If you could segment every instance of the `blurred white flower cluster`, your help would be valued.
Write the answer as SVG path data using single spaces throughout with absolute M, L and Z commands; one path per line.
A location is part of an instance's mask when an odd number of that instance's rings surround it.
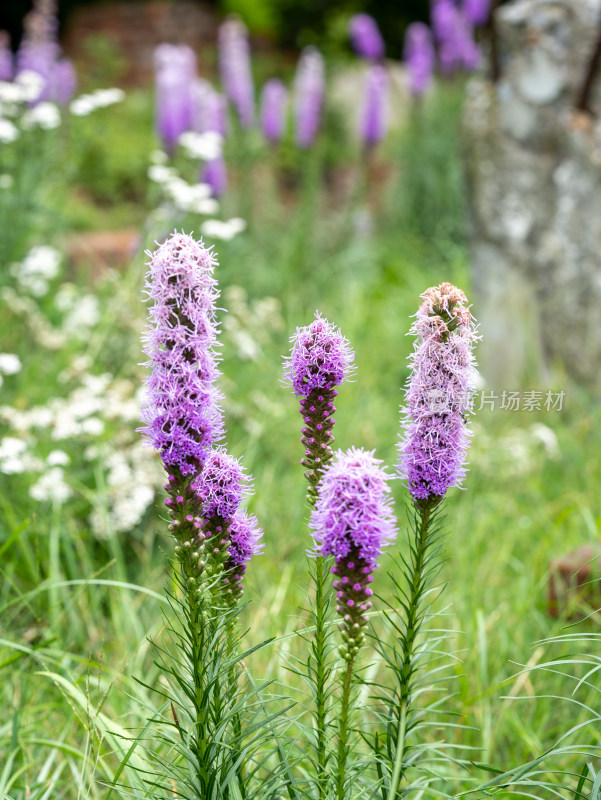
M 20 128 L 29 129 L 37 127 L 48 130 L 58 127 L 61 121 L 60 112 L 57 104 L 50 102 L 42 102 L 29 109 L 28 105 L 36 101 L 44 89 L 45 81 L 38 73 L 31 71 L 24 71 L 19 73 L 13 82 L 0 81 L 0 143 L 10 143 L 19 138 Z
M 54 388 L 42 403 L 27 403 L 23 395 L 12 405 L 0 399 L 0 474 L 22 476 L 32 501 L 62 504 L 75 494 L 90 500 L 89 522 L 96 535 L 102 537 L 132 529 L 139 523 L 164 479 L 160 462 L 152 449 L 144 447 L 137 431 L 142 391 L 139 381 L 117 378 L 110 373 L 95 374 L 93 359 L 81 350 L 103 323 L 103 295 L 84 291 L 72 283 L 61 280 L 61 253 L 46 245 L 33 248 L 21 262 L 10 267 L 13 285 L 4 287 L 1 295 L 4 306 L 24 326 L 30 339 L 41 348 L 59 351 L 81 342 L 78 353 L 53 378 Z M 0 353 L 0 386 L 4 380 L 8 390 L 11 378 L 22 370 L 21 359 L 16 353 Z M 40 360 L 40 352 L 34 348 L 27 351 L 28 358 Z M 96 482 L 92 490 L 83 481 L 92 479 Z
M 125 98 L 125 93 L 122 89 L 115 87 L 97 90 L 91 93 L 80 95 L 72 100 L 69 106 L 70 112 L 75 116 L 85 116 L 100 108 L 104 108 L 122 102 Z
M 178 215 L 187 214 L 206 216 L 217 214 L 220 208 L 218 200 L 212 196 L 212 189 L 210 185 L 201 181 L 194 183 L 188 183 L 174 166 L 168 166 L 169 157 L 163 150 L 156 150 L 151 154 L 148 175 L 149 179 L 160 187 L 162 194 L 161 203 L 154 215 L 155 221 L 170 224 L 179 222 Z M 221 157 L 223 140 L 221 135 L 212 131 L 202 133 L 187 131 L 180 136 L 179 143 L 185 155 L 192 159 L 209 162 Z M 230 240 L 246 229 L 246 222 L 238 217 L 227 220 L 207 219 L 199 227 L 200 233 L 210 239 Z
M 539 422 L 511 430 L 501 435 L 494 435 L 474 421 L 473 426 L 474 433 L 471 462 L 488 475 L 502 475 L 514 477 L 523 477 L 540 470 L 545 461 L 557 459 L 560 455 L 560 447 L 555 433 L 552 428 Z

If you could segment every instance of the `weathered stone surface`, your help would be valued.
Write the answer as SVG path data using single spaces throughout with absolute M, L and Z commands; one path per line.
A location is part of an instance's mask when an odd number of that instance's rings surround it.
M 478 312 L 484 335 L 481 356 L 484 375 L 496 388 L 514 388 L 535 377 L 544 381 L 549 366 L 558 361 L 574 376 L 601 388 L 601 134 L 601 126 L 573 110 L 598 33 L 601 0 L 517 0 L 498 9 L 503 78 L 495 87 L 480 79 L 470 84 L 464 117 L 464 148 L 472 231 L 472 263 Z M 601 114 L 601 75 L 594 88 L 592 109 Z

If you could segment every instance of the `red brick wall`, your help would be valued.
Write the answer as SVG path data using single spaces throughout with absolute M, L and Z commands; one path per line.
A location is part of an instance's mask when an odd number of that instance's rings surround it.
M 81 64 L 91 59 L 85 43 L 88 37 L 105 36 L 123 62 L 125 72 L 119 82 L 125 85 L 139 85 L 151 82 L 153 75 L 152 57 L 155 46 L 164 42 L 189 45 L 198 53 L 200 73 L 211 72 L 214 67 L 214 48 L 219 20 L 213 8 L 199 0 L 176 0 L 172 2 L 124 0 L 120 2 L 99 3 L 76 7 L 67 23 L 61 41 L 66 54 Z

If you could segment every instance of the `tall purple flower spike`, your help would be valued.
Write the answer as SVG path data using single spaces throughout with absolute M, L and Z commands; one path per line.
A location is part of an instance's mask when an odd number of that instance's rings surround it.
M 408 26 L 406 33 L 404 47 L 404 59 L 407 66 L 409 77 L 410 92 L 415 97 L 421 96 L 427 89 L 432 79 L 435 63 L 435 55 L 431 32 L 428 26 L 420 22 L 415 22 Z
M 147 365 L 152 369 L 146 382 L 148 399 L 143 411 L 144 435 L 159 452 L 166 468 L 177 476 L 195 476 L 201 469 L 209 450 L 223 435 L 222 416 L 218 406 L 219 394 L 215 387 L 215 381 L 219 373 L 217 368 L 215 303 L 219 294 L 213 274 L 216 263 L 212 250 L 185 234 L 175 233 L 151 255 L 145 291 L 155 304 L 149 309 L 149 325 L 144 336 L 144 351 L 149 358 Z
M 382 65 L 374 64 L 368 70 L 366 74 L 363 102 L 361 111 L 359 129 L 360 138 L 367 147 L 372 147 L 379 143 L 386 135 L 388 120 L 388 104 L 389 84 L 387 71 Z
M 227 111 L 226 98 L 214 89 L 210 82 L 203 79 L 199 79 L 194 82 L 193 89 L 193 129 L 201 133 L 214 132 L 224 137 L 227 133 Z M 223 154 L 206 162 L 201 169 L 200 181 L 210 186 L 212 196 L 216 198 L 221 197 L 227 188 L 227 169 Z
M 405 431 L 399 445 L 399 470 L 416 504 L 438 502 L 451 486 L 460 486 L 466 473 L 465 460 L 469 439 L 465 416 L 469 409 L 476 376 L 473 347 L 477 337 L 464 293 L 448 282 L 431 288 L 422 295 L 423 301 L 411 330 L 416 337 L 412 359 L 412 370 L 407 384 L 403 424 Z
M 291 385 L 300 402 L 299 410 L 303 417 L 304 424 L 301 441 L 305 450 L 301 463 L 305 468 L 305 476 L 310 483 L 309 500 L 314 502 L 323 470 L 332 457 L 331 445 L 334 440 L 332 433 L 335 411 L 334 400 L 337 395 L 336 387 L 352 375 L 354 356 L 351 346 L 339 330 L 316 312 L 315 319 L 309 326 L 298 328 L 295 336 L 291 340 L 293 345 L 290 357 L 284 362 L 284 380 Z
M 364 629 L 368 619 L 366 613 L 372 605 L 370 584 L 383 547 L 396 537 L 396 521 L 392 509 L 392 499 L 388 482 L 390 478 L 372 453 L 353 448 L 346 452 L 338 451 L 331 465 L 324 474 L 316 504 L 311 516 L 310 526 L 316 545 L 316 553 L 323 556 L 334 556 L 335 563 L 331 570 L 336 577 L 333 585 L 337 596 L 337 612 L 342 618 L 341 626 L 347 647 L 343 655 L 350 657 L 353 647 L 358 647 L 364 639 Z
M 222 449 L 214 449 L 209 454 L 204 463 L 202 471 L 194 482 L 194 488 L 201 502 L 204 516 L 211 518 L 218 517 L 225 520 L 232 518 L 237 510 L 250 479 L 244 472 L 238 460 Z
M 219 29 L 219 67 L 223 89 L 233 105 L 244 128 L 250 127 L 254 119 L 254 90 L 251 67 L 250 48 L 247 29 L 243 22 L 237 17 L 232 17 L 224 22 Z
M 379 60 L 383 58 L 385 53 L 385 45 L 376 21 L 370 15 L 363 13 L 359 13 L 350 18 L 349 25 L 349 32 L 353 48 L 358 55 L 369 60 Z
M 268 142 L 273 143 L 280 141 L 284 133 L 286 118 L 287 92 L 286 88 L 282 81 L 278 79 L 270 79 L 265 84 L 262 91 L 261 98 L 260 119 L 262 132 Z
M 192 49 L 185 45 L 160 44 L 155 50 L 154 57 L 156 80 L 156 121 L 157 131 L 162 140 L 167 151 L 173 153 L 179 137 L 192 127 L 194 106 L 193 101 L 193 88 L 197 70 L 196 57 Z
M 491 0 L 463 0 L 462 6 L 464 15 L 472 25 L 477 26 L 484 25 L 488 20 L 491 10 Z
M 311 46 L 304 49 L 301 54 L 298 64 L 295 78 L 294 92 L 295 139 L 298 146 L 304 149 L 310 148 L 319 130 L 325 90 L 325 70 L 323 57 L 317 49 Z

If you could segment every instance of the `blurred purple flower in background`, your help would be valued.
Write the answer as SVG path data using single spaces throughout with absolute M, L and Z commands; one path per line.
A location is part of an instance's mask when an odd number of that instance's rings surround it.
M 319 129 L 325 90 L 325 70 L 323 56 L 315 47 L 309 46 L 302 51 L 298 64 L 295 78 L 294 91 L 295 137 L 298 146 L 304 149 L 308 148 L 313 142 Z
M 225 96 L 216 90 L 211 83 L 203 79 L 198 79 L 194 82 L 193 91 L 193 129 L 201 133 L 214 132 L 225 137 L 227 132 L 227 105 Z M 220 197 L 227 187 L 227 170 L 224 157 L 220 154 L 217 158 L 207 161 L 202 170 L 200 180 L 211 187 L 211 193 L 213 197 Z
M 349 33 L 353 48 L 358 55 L 369 60 L 378 60 L 383 58 L 385 54 L 385 45 L 376 21 L 370 15 L 363 13 L 359 13 L 350 18 L 349 25 Z
M 456 6 L 454 0 L 435 0 L 431 10 L 431 16 L 432 28 L 435 39 L 439 42 L 444 41 L 453 36 L 455 22 Z
M 262 132 L 266 139 L 272 143 L 278 142 L 282 137 L 285 130 L 287 98 L 287 91 L 285 86 L 281 80 L 277 79 L 270 79 L 264 85 L 261 96 L 260 119 Z
M 13 58 L 10 46 L 10 37 L 6 31 L 0 31 L 0 81 L 11 81 L 13 77 L 14 66 L 13 65 Z
M 207 184 L 211 187 L 211 195 L 216 198 L 221 197 L 227 188 L 227 169 L 223 156 L 220 156 L 207 162 L 202 170 L 201 181 Z
M 464 15 L 471 24 L 475 26 L 480 26 L 485 24 L 488 20 L 491 9 L 491 0 L 463 0 L 462 7 Z
M 404 58 L 409 76 L 409 86 L 411 94 L 416 97 L 422 95 L 426 90 L 431 82 L 435 64 L 435 55 L 431 31 L 428 26 L 420 22 L 415 22 L 408 26 L 405 38 L 404 49 Z
M 442 72 L 447 74 L 462 68 L 468 71 L 476 69 L 480 61 L 480 51 L 473 38 L 473 26 L 462 10 L 457 7 L 452 0 L 437 0 L 432 9 L 432 25 L 435 37 L 439 44 L 439 61 Z
M 369 67 L 365 77 L 363 102 L 359 120 L 359 136 L 366 146 L 371 147 L 379 143 L 385 136 L 387 131 L 388 117 L 389 82 L 388 76 L 385 66 L 374 64 Z
M 219 29 L 218 43 L 219 47 L 219 69 L 223 88 L 225 93 L 232 103 L 244 128 L 250 127 L 254 119 L 254 89 L 252 76 L 248 30 L 242 21 L 236 17 L 232 17 L 224 22 Z
M 227 104 L 225 96 L 216 90 L 209 81 L 199 78 L 194 83 L 192 90 L 193 103 L 192 116 L 192 129 L 200 133 L 215 132 L 224 137 L 227 135 Z
M 56 3 L 52 0 L 36 0 L 32 10 L 25 18 L 23 39 L 16 58 L 17 68 L 15 73 L 34 72 L 44 80 L 41 90 L 33 103 L 50 100 L 65 105 L 71 100 L 75 91 L 76 83 L 75 71 L 71 62 L 66 59 L 60 59 L 61 50 L 58 41 L 58 22 L 56 14 Z
M 50 94 L 50 99 L 65 107 L 75 95 L 77 84 L 77 76 L 72 62 L 66 59 L 62 59 L 55 64 L 52 74 Z
M 156 121 L 157 131 L 169 153 L 173 153 L 178 139 L 181 134 L 192 127 L 193 115 L 193 87 L 197 69 L 195 52 L 185 45 L 160 44 L 155 50 L 154 57 L 156 80 Z

